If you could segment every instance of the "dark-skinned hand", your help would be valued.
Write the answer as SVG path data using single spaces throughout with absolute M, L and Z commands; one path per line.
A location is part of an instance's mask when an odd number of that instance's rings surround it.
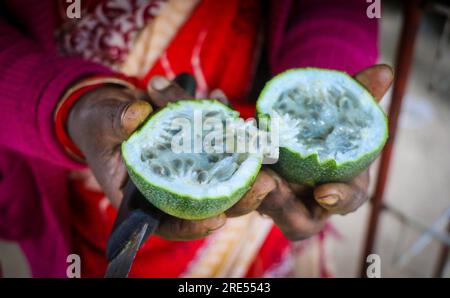
M 255 210 L 272 218 L 285 235 L 292 240 L 304 239 L 319 232 L 327 218 L 333 214 L 345 214 L 355 210 L 367 200 L 367 189 L 369 181 L 368 170 L 347 183 L 328 183 L 312 188 L 300 185 L 289 184 L 269 168 L 263 168 L 253 185 L 240 201 L 223 214 L 203 220 L 194 221 L 180 219 L 165 214 L 155 234 L 167 239 L 176 240 L 185 240 L 201 238 L 224 225 L 227 217 L 241 216 Z M 120 145 L 146 118 L 151 113 L 152 108 L 148 101 L 155 107 L 161 107 L 169 102 L 190 97 L 181 87 L 161 76 L 155 76 L 150 82 L 147 95 L 135 90 L 129 90 L 111 85 L 97 88 L 87 93 L 80 98 L 70 112 L 68 123 L 68 131 L 71 138 L 84 154 L 87 162 L 106 195 L 115 207 L 119 206 L 128 176 L 120 154 Z M 384 65 L 376 65 L 357 74 L 355 78 L 362 84 L 379 100 L 390 86 L 393 76 L 391 69 Z M 226 102 L 224 94 L 219 90 L 215 90 L 209 96 Z

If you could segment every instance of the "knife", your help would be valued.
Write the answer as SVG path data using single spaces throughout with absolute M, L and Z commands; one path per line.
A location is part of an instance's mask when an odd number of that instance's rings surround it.
M 109 238 L 107 243 L 106 256 L 109 263 L 106 270 L 105 278 L 126 278 L 130 272 L 133 262 L 138 251 L 148 237 L 155 231 L 159 224 L 163 212 L 152 205 L 140 192 L 130 178 L 126 185 L 123 198 Z M 194 96 L 196 87 L 196 83 L 194 77 L 187 73 L 181 73 L 173 80 L 180 86 L 190 95 Z
M 112 232 L 108 240 L 106 254 L 109 264 L 106 271 L 105 277 L 127 277 L 135 257 L 138 250 L 145 241 L 156 229 L 161 218 L 162 212 L 148 202 L 142 195 L 130 178 L 126 185 L 124 197 L 114 224 Z

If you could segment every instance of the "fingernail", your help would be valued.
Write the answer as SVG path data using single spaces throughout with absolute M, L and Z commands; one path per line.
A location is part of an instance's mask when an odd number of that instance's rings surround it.
M 338 195 L 333 195 L 335 194 L 331 195 L 330 195 L 323 197 L 318 198 L 317 200 L 320 204 L 330 206 L 330 207 L 336 205 L 340 198 Z
M 165 89 L 169 86 L 171 82 L 166 78 L 162 76 L 155 76 L 151 79 L 150 83 L 151 87 L 155 90 L 160 91 Z
M 220 98 L 225 98 L 226 96 L 224 92 L 222 90 L 218 89 L 214 89 L 210 94 L 210 97 L 215 99 Z
M 215 89 L 209 94 L 210 98 L 219 100 L 220 101 L 223 103 L 228 104 L 228 100 L 226 94 L 220 89 Z
M 146 118 L 152 111 L 152 108 L 150 104 L 142 100 L 138 100 L 127 106 L 123 112 L 121 122 L 122 128 L 127 135 L 131 134 Z

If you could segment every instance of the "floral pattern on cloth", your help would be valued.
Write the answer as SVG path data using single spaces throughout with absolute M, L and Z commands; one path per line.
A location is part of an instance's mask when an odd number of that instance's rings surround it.
M 62 53 L 66 55 L 78 55 L 88 60 L 108 66 L 115 70 L 118 70 L 119 65 L 125 60 L 140 31 L 144 28 L 149 21 L 155 18 L 166 3 L 166 0 L 131 0 L 127 1 L 119 0 L 111 0 L 107 1 L 102 1 L 96 5 L 90 10 L 88 4 L 82 12 L 83 17 L 74 21 L 67 19 L 63 20 L 63 25 L 58 33 L 58 39 Z

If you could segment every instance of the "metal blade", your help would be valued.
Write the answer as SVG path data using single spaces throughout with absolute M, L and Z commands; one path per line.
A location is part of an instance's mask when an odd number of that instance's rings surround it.
M 106 271 L 105 278 L 126 278 L 128 275 L 137 252 L 143 240 L 148 228 L 148 223 L 144 223 L 141 228 L 134 232 L 122 250 L 109 264 Z

